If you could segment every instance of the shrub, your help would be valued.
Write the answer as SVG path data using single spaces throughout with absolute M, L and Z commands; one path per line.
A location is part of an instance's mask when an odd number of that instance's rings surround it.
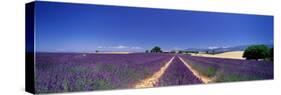
M 161 54 L 162 51 L 160 47 L 156 46 L 150 51 L 152 52 L 159 53 L 160 52 Z
M 249 59 L 253 59 L 257 60 L 260 59 L 264 59 L 268 58 L 269 54 L 270 56 L 269 52 L 269 48 L 267 46 L 263 45 L 251 45 L 253 46 L 249 46 L 245 51 L 243 55 L 243 58 Z
M 177 52 L 181 54 L 185 52 L 182 51 Z
M 145 53 L 149 53 L 149 50 L 146 50 Z
M 270 48 L 269 53 L 269 57 L 268 57 L 272 62 L 274 58 L 274 52 L 273 48 Z

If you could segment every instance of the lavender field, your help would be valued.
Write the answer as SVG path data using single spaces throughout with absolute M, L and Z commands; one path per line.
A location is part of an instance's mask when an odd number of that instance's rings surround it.
M 191 71 L 185 66 L 184 65 L 178 57 L 176 57 L 173 61 L 171 67 L 170 65 L 168 69 L 167 69 L 165 74 L 160 78 L 158 84 L 157 82 L 157 86 L 171 86 L 178 85 L 195 84 L 199 84 L 203 83 L 200 79 L 193 75 Z
M 271 61 L 265 61 L 247 60 L 231 59 L 217 58 L 199 57 L 187 55 L 181 55 L 182 58 L 191 65 L 191 67 L 200 73 L 200 75 L 205 76 L 212 78 L 211 82 L 226 82 L 239 81 L 258 80 L 269 79 L 273 79 L 273 62 Z
M 211 58 L 190 56 L 190 55 L 163 53 L 143 53 L 121 54 L 106 54 L 84 53 L 37 53 L 36 60 L 36 92 L 41 93 L 67 92 L 78 91 L 104 90 L 111 89 L 140 88 L 153 87 L 178 85 L 195 84 L 202 84 L 207 83 L 203 81 L 202 76 L 212 79 L 210 83 L 220 82 L 243 81 L 250 80 L 273 79 L 273 63 L 269 61 L 237 60 L 233 59 Z M 188 68 L 184 62 L 185 62 L 193 68 Z M 143 86 L 139 87 L 136 87 L 137 84 Z M 199 75 L 194 74 L 198 71 Z
M 59 92 L 79 91 L 96 90 L 101 90 L 121 88 L 131 88 L 137 82 L 144 78 L 148 77 L 155 72 L 169 60 L 173 55 L 169 54 L 92 54 L 70 53 L 37 53 L 36 60 L 36 89 L 38 93 Z

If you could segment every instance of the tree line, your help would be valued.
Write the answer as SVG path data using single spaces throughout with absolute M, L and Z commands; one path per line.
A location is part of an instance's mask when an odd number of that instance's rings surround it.
M 274 57 L 274 50 L 272 46 L 272 48 L 268 47 L 265 45 L 253 45 L 248 47 L 247 47 L 244 52 L 242 57 L 247 59 L 248 60 L 261 60 L 259 59 L 265 60 L 269 60 L 273 61 Z M 161 53 L 163 52 L 159 46 L 157 46 L 153 47 L 151 50 L 147 50 L 144 52 L 148 53 L 150 52 L 153 53 Z M 181 53 L 184 51 L 179 51 L 179 53 Z M 172 50 L 170 53 L 174 53 Z M 192 52 L 193 53 L 199 53 L 197 52 Z M 186 53 L 190 53 L 190 52 L 186 52 Z
M 248 49 L 247 47 L 243 54 L 243 58 L 246 58 L 248 60 L 254 59 L 255 60 L 263 59 L 264 60 L 272 60 L 273 62 L 274 56 L 274 52 L 273 48 L 270 48 L 265 45 L 251 45 L 253 46 L 249 46 Z

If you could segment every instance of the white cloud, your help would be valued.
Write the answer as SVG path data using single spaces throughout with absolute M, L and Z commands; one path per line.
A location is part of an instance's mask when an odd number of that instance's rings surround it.
M 210 49 L 216 49 L 220 47 L 215 46 L 211 46 L 207 48 Z
M 96 47 L 100 49 L 104 48 L 106 47 L 100 46 Z
M 119 49 L 123 49 L 130 48 L 128 46 L 120 45 L 119 46 L 115 46 L 111 48 Z
M 131 47 L 123 45 L 120 45 L 116 46 L 99 46 L 96 48 L 101 49 L 131 49 L 135 50 L 140 49 L 144 49 L 142 47 L 134 46 Z
M 224 46 L 221 48 L 229 48 L 231 46 Z
M 143 49 L 141 47 L 135 46 L 133 47 L 130 48 L 132 49 Z

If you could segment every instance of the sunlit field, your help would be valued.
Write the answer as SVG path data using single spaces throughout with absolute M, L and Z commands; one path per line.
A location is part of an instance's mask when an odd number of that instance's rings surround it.
M 115 54 L 105 54 L 83 53 L 37 53 L 36 59 L 36 91 L 40 93 L 74 91 L 97 90 L 115 89 L 156 87 L 163 86 L 181 85 L 190 84 L 200 84 L 220 82 L 242 81 L 251 80 L 273 79 L 273 63 L 270 61 L 264 61 L 244 60 L 230 59 L 216 58 L 198 57 L 181 54 L 172 54 L 150 53 Z M 194 69 L 200 75 L 194 75 L 193 73 L 179 58 L 180 58 Z M 157 75 L 158 77 L 147 80 L 160 70 L 164 72 Z M 205 82 L 200 78 L 205 77 L 212 79 L 208 82 Z M 160 69 L 168 64 L 165 69 Z

